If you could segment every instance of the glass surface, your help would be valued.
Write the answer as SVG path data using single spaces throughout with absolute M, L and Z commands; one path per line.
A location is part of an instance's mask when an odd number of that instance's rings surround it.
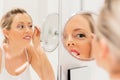
M 78 13 L 77 13 L 71 17 L 69 18 L 64 27 L 63 36 L 63 43 L 65 48 L 69 53 L 71 55 L 77 59 L 82 60 L 87 60 L 85 61 L 92 60 L 94 59 L 92 52 L 92 45 L 91 47 L 93 36 L 94 38 L 94 28 L 96 25 L 95 26 L 96 22 L 96 20 L 95 22 L 97 16 L 95 16 L 97 15 L 91 12 L 83 11 Z

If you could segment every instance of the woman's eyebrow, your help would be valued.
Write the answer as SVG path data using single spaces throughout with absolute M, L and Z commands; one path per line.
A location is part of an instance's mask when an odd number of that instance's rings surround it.
M 23 24 L 25 23 L 22 21 L 16 23 Z M 32 22 L 27 22 L 27 24 L 32 24 Z
M 21 22 L 17 22 L 17 23 L 24 24 L 24 22 L 20 21 Z
M 77 28 L 73 30 L 76 31 L 82 31 L 80 30 L 85 31 L 87 31 L 85 29 L 81 28 Z

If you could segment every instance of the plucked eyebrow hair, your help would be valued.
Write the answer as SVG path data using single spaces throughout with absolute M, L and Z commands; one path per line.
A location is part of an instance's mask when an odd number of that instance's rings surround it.
M 77 28 L 73 30 L 74 32 L 77 31 L 83 31 L 88 32 L 84 29 L 82 28 Z M 67 33 L 65 32 L 62 34 L 65 35 Z
M 75 31 L 82 30 L 86 30 L 82 28 L 77 28 L 75 29 L 73 30 Z
M 19 21 L 21 22 L 16 22 L 19 23 L 23 24 L 25 22 Z M 28 24 L 32 24 L 32 21 L 31 21 L 29 22 L 28 23 Z
M 73 30 L 74 31 L 84 31 L 88 33 L 89 32 L 82 28 L 78 28 Z

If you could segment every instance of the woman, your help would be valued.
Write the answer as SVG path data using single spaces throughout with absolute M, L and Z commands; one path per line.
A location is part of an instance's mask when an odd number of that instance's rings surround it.
M 93 42 L 93 52 L 95 55 L 96 60 L 97 64 L 108 72 L 111 79 L 112 80 L 120 80 L 120 48 L 119 50 L 120 46 L 120 8 L 119 10 L 120 4 L 120 0 L 107 0 L 100 14 L 98 22 L 98 25 L 96 29 L 96 35 L 97 33 L 95 40 Z
M 30 16 L 25 10 L 17 8 L 18 9 L 13 9 L 8 12 L 3 16 L 1 21 L 0 24 L 1 28 L 5 38 L 2 46 L 0 49 L 0 72 L 1 70 L 0 76 L 0 80 L 31 80 L 30 76 L 30 72 L 29 68 L 30 64 L 31 64 L 33 68 L 41 79 L 42 80 L 54 80 L 54 74 L 51 66 L 45 54 L 40 45 L 40 32 L 38 28 L 36 26 L 34 30 L 34 28 L 31 17 Z
M 69 51 L 70 54 L 78 59 L 88 60 L 93 59 L 93 55 L 91 53 L 91 44 L 93 37 L 94 29 L 93 29 L 95 25 L 95 23 L 94 19 L 96 16 L 95 14 L 88 12 L 83 12 L 78 14 L 77 14 L 71 17 L 67 22 L 64 29 L 63 36 L 63 40 L 65 48 Z

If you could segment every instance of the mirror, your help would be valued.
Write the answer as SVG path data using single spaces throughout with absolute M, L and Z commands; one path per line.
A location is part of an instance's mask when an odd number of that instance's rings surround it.
M 80 12 L 76 14 L 69 18 L 65 25 L 63 33 L 63 43 L 65 48 L 69 53 L 71 55 L 77 59 L 82 60 L 93 60 L 94 58 L 92 53 L 91 52 L 91 43 L 94 36 L 94 31 L 95 21 L 96 15 L 94 13 L 85 11 L 81 11 L 83 12 Z
M 42 39 L 41 39 L 44 44 L 42 45 L 45 50 L 44 50 L 49 61 L 50 62 L 53 69 L 55 75 L 55 79 L 57 79 L 57 75 L 58 59 L 58 51 L 57 47 L 58 43 L 58 16 L 59 0 L 14 0 L 10 1 L 6 0 L 0 0 L 0 19 L 2 15 L 13 8 L 21 8 L 27 11 L 30 15 L 33 21 L 33 25 L 38 26 L 36 27 L 40 27 L 42 33 L 41 34 Z M 40 80 L 38 76 L 32 67 L 31 69 L 30 67 L 30 71 L 32 79 L 33 80 Z M 53 54 L 48 54 L 48 53 L 52 53 Z M 1 39 L 1 35 L 0 37 Z
M 52 52 L 57 48 L 58 44 L 58 14 L 56 13 L 52 13 L 54 14 L 49 14 L 45 20 L 42 26 L 42 31 L 41 29 L 42 33 L 41 32 L 42 39 L 41 37 L 42 41 L 42 43 L 44 44 L 42 44 L 45 51 L 50 52 Z

